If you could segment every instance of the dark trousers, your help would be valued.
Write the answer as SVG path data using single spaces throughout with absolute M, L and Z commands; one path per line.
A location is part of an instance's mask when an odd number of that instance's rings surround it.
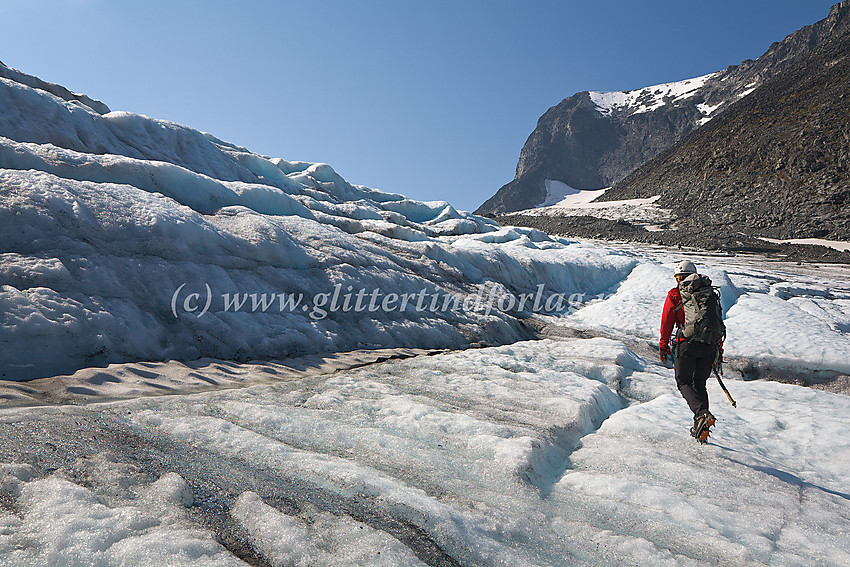
M 706 387 L 706 382 L 712 371 L 716 353 L 716 346 L 705 343 L 685 341 L 678 345 L 674 361 L 674 370 L 678 388 L 693 413 L 695 417 L 709 411 L 709 399 Z

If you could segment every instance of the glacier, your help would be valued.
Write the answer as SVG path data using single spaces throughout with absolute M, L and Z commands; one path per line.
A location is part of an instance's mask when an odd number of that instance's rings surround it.
M 337 286 L 408 296 L 422 292 L 472 296 L 498 284 L 511 294 L 534 293 L 542 283 L 548 294 L 599 294 L 623 277 L 634 264 L 634 257 L 583 244 L 550 239 L 538 232 L 521 229 L 500 232 L 504 246 L 483 246 L 476 236 L 500 230 L 494 221 L 455 210 L 448 202 L 422 202 L 348 183 L 328 165 L 263 157 L 187 127 L 126 112 L 100 112 L 39 89 L 0 76 L 0 241 L 2 245 L 0 305 L 3 348 L 0 358 L 4 379 L 19 380 L 71 373 L 81 368 L 130 361 L 214 358 L 245 360 L 382 347 L 448 348 L 461 345 L 506 343 L 530 336 L 516 314 L 490 310 L 483 314 L 470 310 L 409 310 L 378 320 L 370 312 L 337 311 L 318 321 L 302 310 L 226 311 L 225 294 L 330 294 Z M 182 284 L 187 292 L 209 289 L 217 301 L 203 318 L 170 309 L 173 297 Z M 561 259 L 568 248 L 573 260 L 565 264 Z
M 774 382 L 726 381 L 738 401 L 737 410 L 725 403 L 715 382 L 708 385 L 718 423 L 706 447 L 689 438 L 690 412 L 676 390 L 672 372 L 619 341 L 598 337 L 532 341 L 390 361 L 323 375 L 193 394 L 136 397 L 122 401 L 0 408 L 0 480 L 6 504 L 0 510 L 0 562 L 17 565 L 549 565 L 846 565 L 850 557 L 847 540 L 849 459 L 847 396 Z
M 422 202 L 348 182 L 327 164 L 266 157 L 185 126 L 121 111 L 0 64 L 0 541 L 0 564 L 60 566 L 413 565 L 848 565 L 850 444 L 847 440 L 850 343 L 850 274 L 846 266 L 798 265 L 756 256 L 733 256 L 559 238 L 526 228 L 504 227 L 440 201 Z M 739 404 L 732 409 L 713 380 L 708 386 L 718 423 L 706 447 L 688 437 L 691 414 L 676 389 L 672 370 L 656 359 L 660 309 L 676 264 L 685 255 L 719 286 L 728 329 L 726 382 Z M 473 300 L 459 309 L 438 308 L 444 297 Z M 670 85 L 665 94 L 676 97 L 693 85 Z

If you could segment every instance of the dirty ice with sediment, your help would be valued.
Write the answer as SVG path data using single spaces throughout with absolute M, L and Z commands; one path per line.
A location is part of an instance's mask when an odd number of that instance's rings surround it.
M 672 370 L 655 359 L 660 310 L 682 252 L 557 238 L 524 228 L 503 227 L 440 202 L 423 202 L 349 183 L 328 165 L 264 157 L 185 126 L 106 108 L 104 104 L 0 66 L 0 366 L 4 375 L 0 390 L 0 565 L 845 565 L 850 563 L 850 454 L 847 382 L 850 366 L 850 274 L 843 266 L 795 265 L 753 256 L 689 255 L 720 289 L 728 331 L 726 384 L 739 405 L 733 409 L 713 380 L 708 388 L 718 422 L 706 447 L 688 437 L 691 414 L 675 388 Z M 443 310 L 415 303 L 423 288 L 429 297 L 500 297 L 577 298 L 556 310 L 509 304 Z M 392 301 L 383 309 L 316 309 L 319 295 L 349 291 L 414 296 L 404 310 Z M 237 311 L 231 299 L 234 294 L 303 294 L 306 309 L 252 308 L 253 298 Z M 764 378 L 810 383 L 809 387 Z

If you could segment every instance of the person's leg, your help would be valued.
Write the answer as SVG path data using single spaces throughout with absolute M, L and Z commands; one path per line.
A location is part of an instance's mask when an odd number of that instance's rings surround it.
M 695 415 L 709 412 L 709 398 L 706 386 L 707 380 L 711 374 L 714 363 L 714 349 L 709 347 L 709 349 L 701 349 L 709 351 L 703 353 L 694 359 L 694 366 L 693 385 L 696 395 L 700 401 L 700 406 Z
M 702 386 L 700 391 L 696 378 L 698 370 L 703 370 L 701 364 L 698 369 L 697 359 L 693 355 L 692 350 L 688 344 L 683 344 L 678 347 L 674 362 L 674 369 L 678 389 L 696 417 L 700 413 L 708 410 L 705 391 L 705 379 L 702 380 Z
M 706 387 L 707 380 L 711 373 L 714 362 L 715 352 L 713 345 L 701 343 L 685 343 L 679 346 L 674 363 L 677 386 L 695 417 L 707 413 L 709 409 L 709 399 Z
M 680 391 L 687 402 L 694 415 L 694 426 L 691 430 L 691 435 L 702 443 L 706 443 L 709 435 L 710 427 L 715 424 L 715 418 L 709 411 L 709 399 L 706 387 L 706 383 L 714 365 L 715 350 L 712 345 L 701 343 L 693 343 L 679 349 L 681 355 L 676 358 L 680 365 L 675 366 L 677 383 Z

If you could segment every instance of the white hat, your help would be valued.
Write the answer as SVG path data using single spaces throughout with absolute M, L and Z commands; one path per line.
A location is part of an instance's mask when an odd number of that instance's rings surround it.
M 675 270 L 674 275 L 680 275 L 697 273 L 696 267 L 692 262 L 687 260 L 683 260 L 677 265 Z

